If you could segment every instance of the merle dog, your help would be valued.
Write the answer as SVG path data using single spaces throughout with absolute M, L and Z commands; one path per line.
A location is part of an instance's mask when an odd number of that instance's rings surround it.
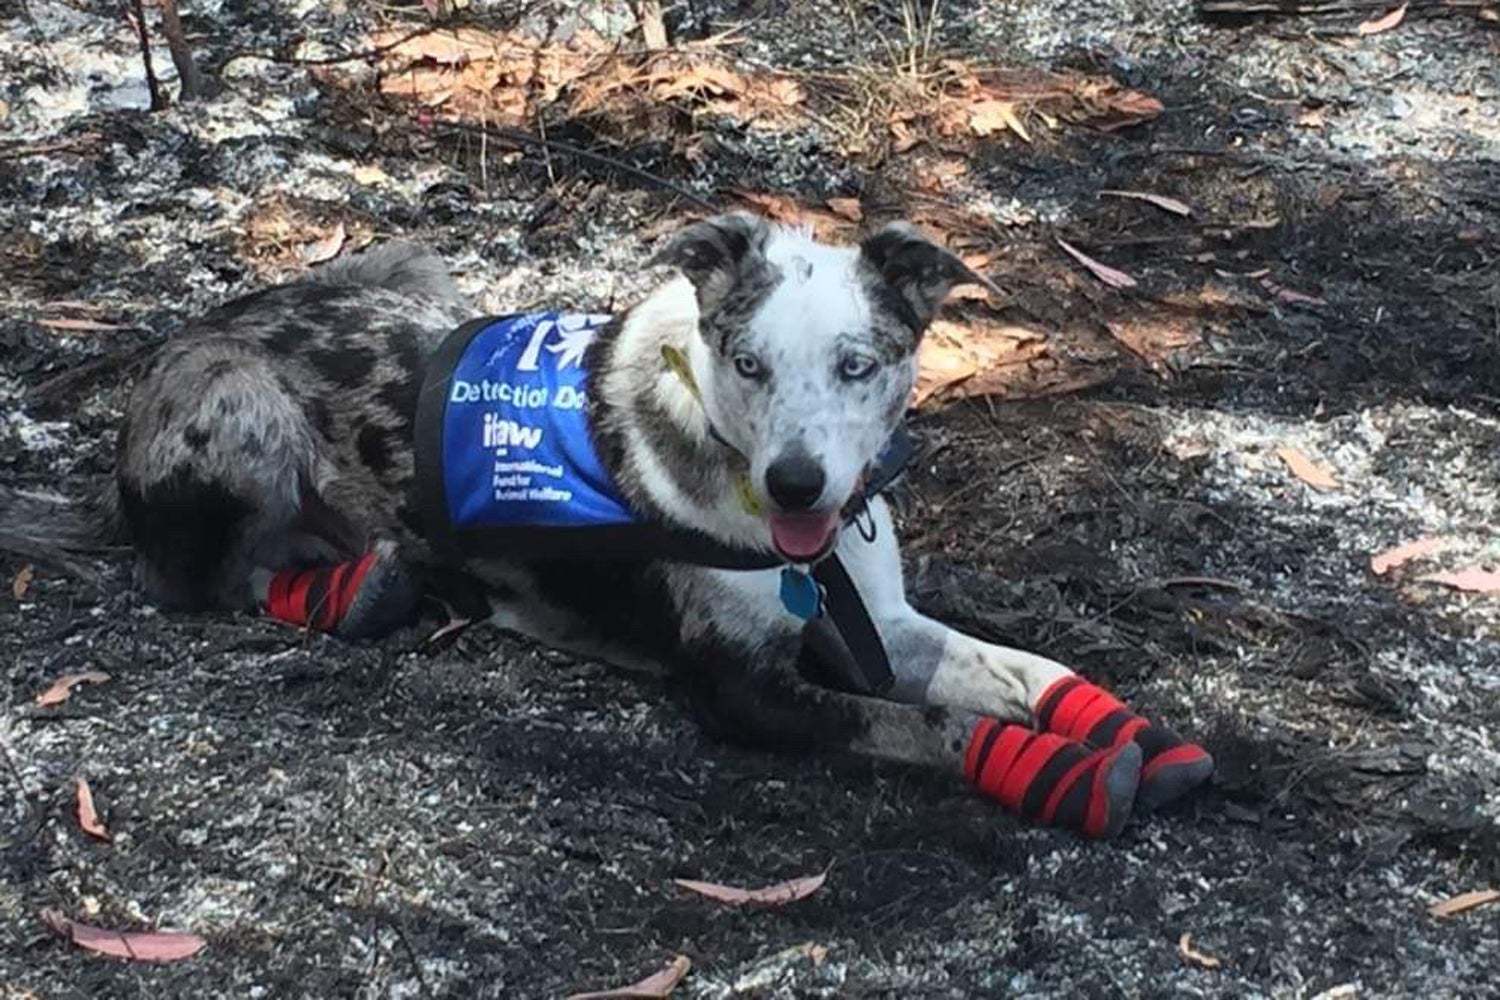
M 100 519 L 34 495 L 0 496 L 0 530 L 76 548 L 115 523 L 137 551 L 138 582 L 152 601 L 171 609 L 256 609 L 349 637 L 378 636 L 406 620 L 421 590 L 446 567 L 482 583 L 493 622 L 551 644 L 628 665 L 667 667 L 716 732 L 784 747 L 841 749 L 960 774 L 1015 814 L 1094 836 L 1113 835 L 1132 813 L 1179 797 L 1209 777 L 1210 756 L 1050 659 L 974 639 L 917 612 L 908 604 L 891 514 L 878 495 L 867 503 L 872 531 L 847 528 L 844 513 L 907 408 L 922 334 L 953 285 L 983 280 L 908 224 L 892 223 L 853 247 L 833 247 L 747 214 L 698 221 L 674 235 L 657 259 L 679 273 L 598 330 L 587 347 L 587 419 L 599 456 L 623 499 L 642 516 L 792 564 L 813 564 L 834 550 L 860 592 L 896 677 L 883 698 L 857 695 L 809 680 L 804 624 L 783 606 L 777 569 L 730 570 L 653 557 L 588 561 L 488 555 L 454 564 L 434 553 L 414 512 L 413 426 L 425 367 L 443 338 L 473 315 L 439 259 L 419 247 L 396 242 L 321 268 L 302 280 L 248 295 L 210 313 L 165 346 L 135 390 L 120 438 L 116 483 Z

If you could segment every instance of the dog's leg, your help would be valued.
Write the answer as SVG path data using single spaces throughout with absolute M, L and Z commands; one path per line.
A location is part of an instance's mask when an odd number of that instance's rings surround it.
M 278 619 L 354 637 L 389 631 L 415 604 L 415 595 L 400 588 L 406 577 L 392 545 L 367 548 L 371 491 L 337 489 L 340 477 L 329 435 L 331 425 L 283 363 L 251 344 L 223 338 L 199 338 L 168 347 L 133 396 L 117 470 L 122 509 L 138 552 L 138 577 L 154 602 L 181 609 L 264 609 Z
M 727 737 L 790 749 L 838 749 L 965 774 L 981 791 L 1030 821 L 1067 828 L 1091 837 L 1113 836 L 1127 820 L 1139 781 L 1141 753 L 1133 743 L 1102 749 L 960 709 L 906 704 L 849 694 L 809 683 L 797 665 L 806 654 L 797 621 L 779 605 L 777 572 L 733 573 L 682 568 L 674 571 L 670 589 L 680 617 L 678 672 L 708 727 Z
M 378 541 L 360 556 L 343 562 L 273 570 L 257 566 L 250 574 L 252 594 L 266 614 L 286 623 L 332 633 L 346 639 L 379 638 L 408 623 L 414 615 L 419 597 L 411 570 L 394 540 L 384 539 Z
M 1137 808 L 1152 809 L 1183 795 L 1209 778 L 1214 766 L 1209 754 L 1164 726 L 1141 719 L 1114 697 L 1055 661 L 1016 649 L 983 642 L 918 613 L 907 602 L 896 540 L 886 503 L 878 499 L 869 505 L 876 531 L 872 542 L 856 531 L 844 531 L 838 551 L 867 604 L 885 642 L 897 680 L 891 696 L 901 701 L 990 713 L 1004 720 L 1031 723 L 1038 729 L 1101 748 L 1137 743 L 1144 757 Z
M 329 477 L 317 488 L 304 483 L 292 529 L 283 533 L 274 549 L 261 548 L 250 576 L 252 594 L 258 606 L 278 620 L 336 634 L 344 638 L 379 638 L 412 619 L 420 595 L 412 553 L 398 542 L 399 530 L 381 521 L 381 509 L 386 498 L 362 476 Z

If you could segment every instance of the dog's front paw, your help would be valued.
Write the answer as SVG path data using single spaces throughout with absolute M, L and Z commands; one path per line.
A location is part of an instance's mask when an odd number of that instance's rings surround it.
M 1209 779 L 1214 771 L 1213 758 L 1200 746 L 1185 740 L 1170 728 L 1137 715 L 1113 695 L 1073 674 L 1052 684 L 1037 702 L 1037 728 L 1102 749 L 1134 744 L 1141 749 L 1142 768 L 1135 808 L 1139 811 L 1151 811 L 1184 796 Z
M 1143 811 L 1152 811 L 1184 796 L 1209 780 L 1214 772 L 1215 764 L 1211 755 L 1198 744 L 1184 741 L 1166 727 L 1150 727 L 1165 733 L 1160 746 L 1145 751 L 1136 807 Z M 1148 744 L 1138 733 L 1135 742 L 1144 748 Z
M 964 762 L 967 778 L 984 794 L 1033 823 L 1062 827 L 1092 838 L 1111 838 L 1121 830 L 1131 814 L 1142 773 L 1142 750 L 1133 742 L 1099 750 L 1057 735 L 985 718 L 975 727 Z

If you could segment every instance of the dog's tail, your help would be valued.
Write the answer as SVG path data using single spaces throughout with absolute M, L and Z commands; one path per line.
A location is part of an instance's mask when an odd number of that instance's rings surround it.
M 112 481 L 77 502 L 53 493 L 0 487 L 0 549 L 23 558 L 53 565 L 86 579 L 93 579 L 94 573 L 74 557 L 74 553 L 96 552 L 128 541 L 128 530 L 120 511 L 116 484 Z
M 425 297 L 442 303 L 467 306 L 466 300 L 455 284 L 444 261 L 428 248 L 408 241 L 390 241 L 353 256 L 333 261 L 312 270 L 306 280 L 321 284 L 383 288 L 400 294 Z

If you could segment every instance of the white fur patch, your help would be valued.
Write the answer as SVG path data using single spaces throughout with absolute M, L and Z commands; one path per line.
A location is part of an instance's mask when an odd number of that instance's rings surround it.
M 881 391 L 882 382 L 844 383 L 838 375 L 842 353 L 863 348 L 871 354 L 872 305 L 859 266 L 859 249 L 818 244 L 804 231 L 773 228 L 765 250 L 766 258 L 783 276 L 749 319 L 742 346 L 757 357 L 769 376 L 768 389 L 758 391 L 742 384 L 724 359 L 712 359 L 717 368 L 704 382 L 706 404 L 717 426 L 750 458 L 752 482 L 763 489 L 767 467 L 790 448 L 803 447 L 823 469 L 827 481 L 818 507 L 825 509 L 841 506 L 851 495 L 865 466 L 877 455 L 892 429 L 888 424 L 893 395 L 906 395 L 905 373 L 900 373 L 890 391 Z

